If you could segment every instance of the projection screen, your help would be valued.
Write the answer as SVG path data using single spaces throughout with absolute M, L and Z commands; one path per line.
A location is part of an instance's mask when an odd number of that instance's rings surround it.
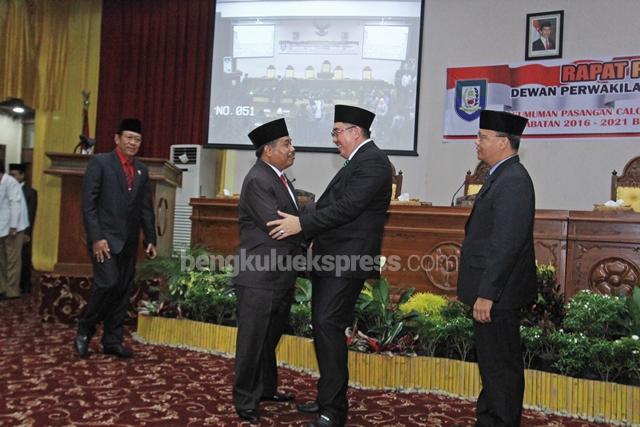
M 211 73 L 207 147 L 253 149 L 247 135 L 255 126 L 280 117 L 285 117 L 296 149 L 300 151 L 336 151 L 330 136 L 335 104 L 357 105 L 377 113 L 372 128 L 372 137 L 379 146 L 391 154 L 416 155 L 416 123 L 419 89 L 422 4 L 420 0 L 285 1 L 279 0 L 246 1 L 236 0 L 217 0 L 216 6 Z

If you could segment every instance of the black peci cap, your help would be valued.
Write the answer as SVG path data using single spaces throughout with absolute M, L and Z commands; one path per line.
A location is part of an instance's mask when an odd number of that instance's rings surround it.
M 126 118 L 121 121 L 118 131 L 118 133 L 125 131 L 129 131 L 137 133 L 142 135 L 142 125 L 140 120 L 136 118 Z
M 282 137 L 284 137 L 289 135 L 284 117 L 276 120 L 266 123 L 256 128 L 249 133 L 248 136 L 255 147 L 257 149 L 263 145 Z
M 370 129 L 372 123 L 375 117 L 375 114 L 367 110 L 357 107 L 345 105 L 335 105 L 334 122 L 350 123 L 365 129 Z
M 26 170 L 26 164 L 22 163 L 13 163 L 9 164 L 9 170 L 15 170 L 24 173 Z
M 528 119 L 517 115 L 501 111 L 486 110 L 482 110 L 480 114 L 480 121 L 479 128 L 481 129 L 492 130 L 517 136 L 521 136 L 527 124 Z

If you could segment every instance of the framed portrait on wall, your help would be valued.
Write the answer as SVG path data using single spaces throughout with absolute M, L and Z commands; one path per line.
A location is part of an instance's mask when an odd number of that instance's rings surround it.
M 526 15 L 526 60 L 535 60 L 561 58 L 562 54 L 563 16 L 563 11 L 552 11 L 550 12 L 533 13 Z

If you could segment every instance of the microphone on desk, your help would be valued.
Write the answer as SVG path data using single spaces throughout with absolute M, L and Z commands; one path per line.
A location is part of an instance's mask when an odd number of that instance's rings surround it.
M 463 182 L 454 193 L 452 197 L 450 206 L 453 207 L 454 205 L 455 198 L 456 196 L 463 187 L 465 185 L 465 181 L 463 181 Z

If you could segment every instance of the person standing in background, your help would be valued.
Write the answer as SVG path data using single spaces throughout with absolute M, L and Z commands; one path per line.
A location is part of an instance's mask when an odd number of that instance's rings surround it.
M 14 299 L 20 297 L 20 277 L 22 260 L 21 253 L 25 231 L 29 226 L 27 207 L 20 184 L 11 176 L 6 174 L 4 163 L 0 163 L 0 296 L 5 299 Z
M 116 148 L 111 152 L 93 156 L 87 167 L 83 182 L 82 206 L 88 246 L 92 254 L 94 284 L 92 293 L 80 319 L 74 346 L 78 355 L 83 358 L 88 356 L 89 344 L 99 322 L 103 322 L 103 353 L 129 359 L 134 353 L 123 345 L 123 326 L 131 293 L 133 286 L 140 231 L 144 233 L 144 247 L 146 256 L 152 260 L 156 255 L 155 217 L 147 167 L 135 157 L 142 143 L 142 125 L 139 119 L 129 118 L 122 121 L 114 137 Z
M 25 178 L 26 164 L 22 163 L 10 164 L 9 169 L 11 175 L 21 184 L 23 193 L 27 207 L 29 221 L 29 225 L 25 230 L 24 240 L 22 248 L 21 257 L 22 265 L 20 279 L 20 286 L 22 293 L 30 293 L 32 286 L 31 280 L 32 262 L 32 240 L 38 201 L 37 191 L 27 184 Z

